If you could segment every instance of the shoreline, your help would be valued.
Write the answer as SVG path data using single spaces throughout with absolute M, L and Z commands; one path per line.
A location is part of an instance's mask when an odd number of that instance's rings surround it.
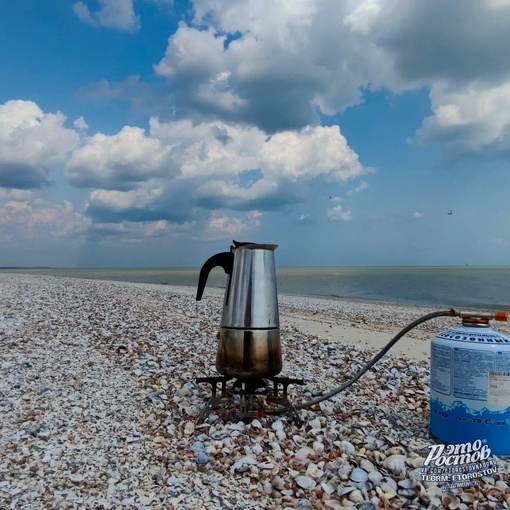
M 238 418 L 236 404 L 215 409 L 202 424 L 196 420 L 211 391 L 210 386 L 196 383 L 195 378 L 215 375 L 216 335 L 224 292 L 210 292 L 197 304 L 193 288 L 28 275 L 0 274 L 0 396 L 0 451 L 0 508 L 109 508 L 271 509 L 300 508 L 334 510 L 368 505 L 419 509 L 441 501 L 445 494 L 460 501 L 488 501 L 488 494 L 504 496 L 510 485 L 510 463 L 498 457 L 498 472 L 482 481 L 482 485 L 450 495 L 432 482 L 420 482 L 419 471 L 429 446 L 435 442 L 428 432 L 428 364 L 425 357 L 410 358 L 391 351 L 348 390 L 316 406 L 298 411 L 303 424 L 292 421 L 290 415 L 263 416 L 245 423 Z M 284 367 L 281 376 L 303 378 L 304 384 L 289 387 L 289 398 L 296 404 L 306 402 L 341 384 L 372 358 L 378 346 L 363 347 L 360 336 L 375 342 L 427 312 L 428 308 L 331 301 L 315 298 L 280 295 L 281 331 Z M 443 324 L 431 321 L 416 329 L 418 352 Z M 345 338 L 336 338 L 337 328 L 343 329 Z
M 0 274 L 38 275 L 78 279 L 87 279 L 114 282 L 121 282 L 162 286 L 190 287 L 195 288 L 198 277 L 199 268 L 60 268 L 15 268 L 11 269 L 0 269 Z M 281 289 L 279 285 L 279 294 L 300 297 L 309 297 L 327 300 L 342 300 L 355 302 L 424 307 L 439 309 L 457 308 L 477 310 L 497 310 L 510 311 L 510 303 L 504 304 L 488 303 L 487 296 L 479 302 L 464 304 L 454 304 L 451 296 L 443 296 L 443 304 L 415 300 L 416 295 L 409 299 L 392 296 L 389 300 L 382 297 L 375 299 L 365 297 L 343 296 L 335 293 L 323 294 L 296 292 L 289 293 L 284 291 L 285 279 L 282 274 Z M 384 269 L 412 270 L 416 269 L 431 270 L 436 270 L 458 268 L 463 270 L 464 266 L 382 266 L 380 267 L 339 268 L 336 269 L 363 269 L 367 270 Z M 181 275 L 180 282 L 164 281 L 158 281 L 160 272 L 171 274 L 175 271 L 180 272 L 185 271 L 196 273 L 193 277 Z M 213 278 L 214 282 L 209 282 L 208 291 L 216 289 L 223 292 L 225 283 L 224 278 Z M 491 269 L 500 270 L 510 268 L 510 266 L 475 266 L 480 270 L 487 270 Z M 153 274 L 149 281 L 141 281 L 148 276 L 142 276 L 145 270 Z M 310 269 L 331 269 L 329 268 L 295 268 L 283 267 L 282 270 L 297 269 L 303 270 Z M 133 279 L 125 279 L 131 272 L 142 273 Z M 457 296 L 457 303 L 467 302 L 461 297 Z

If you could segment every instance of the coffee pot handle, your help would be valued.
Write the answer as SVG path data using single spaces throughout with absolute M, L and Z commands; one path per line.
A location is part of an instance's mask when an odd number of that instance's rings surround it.
M 207 260 L 202 267 L 199 275 L 199 279 L 197 291 L 196 300 L 201 300 L 208 276 L 210 272 L 214 267 L 221 266 L 224 270 L 226 274 L 230 275 L 233 269 L 234 255 L 232 252 L 223 252 L 214 255 Z

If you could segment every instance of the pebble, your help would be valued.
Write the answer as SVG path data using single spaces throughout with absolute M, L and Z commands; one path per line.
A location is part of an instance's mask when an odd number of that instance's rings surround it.
M 298 411 L 304 423 L 299 427 L 286 415 L 260 417 L 245 423 L 236 416 L 236 407 L 217 407 L 202 424 L 195 420 L 210 394 L 210 386 L 195 384 L 195 378 L 215 375 L 216 338 L 223 296 L 222 289 L 210 289 L 207 298 L 196 304 L 194 288 L 0 273 L 0 427 L 0 508 L 119 508 L 142 509 L 152 508 L 325 509 L 427 508 L 432 505 L 448 508 L 504 508 L 510 500 L 509 461 L 498 458 L 498 472 L 479 481 L 481 486 L 467 486 L 448 493 L 433 483 L 421 483 L 418 472 L 431 440 L 428 431 L 429 366 L 425 363 L 388 355 L 350 389 L 319 405 Z M 371 350 L 305 334 L 296 327 L 281 328 L 284 368 L 280 376 L 304 378 L 304 386 L 289 386 L 289 397 L 296 405 L 330 390 L 377 354 Z M 324 323 L 342 321 L 381 330 L 401 328 L 430 310 L 426 308 L 280 295 L 280 315 L 312 314 Z M 431 337 L 451 324 L 434 320 L 419 327 Z

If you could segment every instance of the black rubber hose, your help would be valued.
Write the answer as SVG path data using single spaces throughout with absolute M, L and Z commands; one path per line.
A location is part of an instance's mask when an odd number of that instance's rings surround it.
M 317 398 L 301 404 L 293 406 L 298 410 L 307 408 L 331 398 L 349 387 L 358 380 L 380 360 L 393 346 L 401 337 L 418 325 L 431 319 L 444 316 L 458 316 L 458 312 L 452 309 L 451 310 L 432 312 L 414 321 L 404 328 L 369 362 L 357 373 L 349 380 L 340 386 L 334 389 L 328 393 Z

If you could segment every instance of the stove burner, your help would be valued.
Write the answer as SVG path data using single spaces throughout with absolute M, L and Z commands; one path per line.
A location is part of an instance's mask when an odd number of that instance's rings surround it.
M 239 397 L 239 414 L 242 419 L 262 417 L 267 414 L 278 414 L 287 410 L 296 421 L 297 425 L 301 425 L 302 421 L 295 407 L 288 399 L 288 385 L 293 384 L 303 385 L 304 381 L 300 379 L 275 377 L 260 379 L 236 379 L 229 389 L 226 382 L 232 381 L 233 377 L 218 376 L 214 377 L 204 377 L 195 379 L 197 383 L 207 383 L 211 385 L 212 393 L 198 419 L 198 423 L 202 422 L 217 405 L 232 403 Z M 266 403 L 273 407 L 261 407 L 260 396 L 265 396 Z M 272 383 L 272 388 L 268 383 Z

